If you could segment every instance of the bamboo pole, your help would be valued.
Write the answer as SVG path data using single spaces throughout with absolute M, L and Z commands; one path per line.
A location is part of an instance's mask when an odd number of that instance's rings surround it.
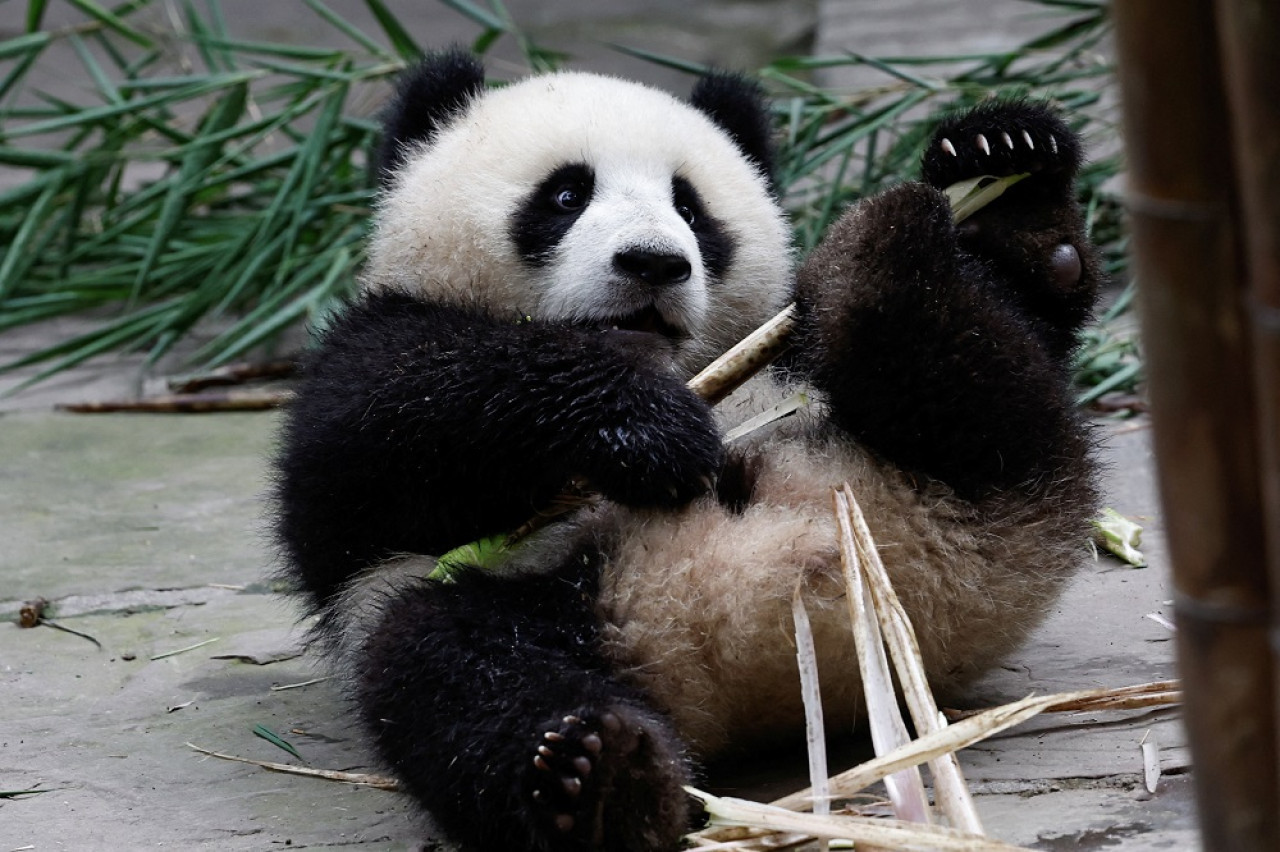
M 1246 262 L 1250 284 L 1246 311 L 1251 321 L 1256 397 L 1258 406 L 1261 483 L 1271 596 L 1273 726 L 1280 732 L 1280 5 L 1274 0 L 1216 0 L 1215 5 L 1236 156 Z M 1280 812 L 1280 799 L 1273 805 Z M 1276 771 L 1280 774 L 1280 753 Z
M 1187 729 L 1193 757 L 1205 848 L 1215 850 L 1274 850 L 1280 847 L 1272 664 L 1268 648 L 1269 584 L 1266 568 L 1252 346 L 1244 299 L 1246 279 L 1237 208 L 1236 176 L 1212 0 L 1118 0 L 1114 5 L 1129 160 L 1129 200 L 1161 494 L 1174 574 L 1179 659 L 1185 691 Z

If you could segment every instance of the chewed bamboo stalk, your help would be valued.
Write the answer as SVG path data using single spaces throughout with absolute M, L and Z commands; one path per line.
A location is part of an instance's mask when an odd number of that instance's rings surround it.
M 874 612 L 880 623 L 881 630 L 918 735 L 927 735 L 945 728 L 947 723 L 941 716 L 929 685 L 917 639 L 911 621 L 896 594 L 852 489 L 847 483 L 836 493 L 837 511 L 844 516 L 840 521 L 843 535 L 847 528 L 858 551 L 862 571 L 872 598 Z M 954 826 L 978 835 L 983 833 L 982 825 L 954 752 L 947 752 L 929 760 L 938 807 Z
M 795 326 L 795 304 L 790 304 L 785 308 L 701 371 L 687 383 L 688 388 L 712 405 L 721 401 L 784 352 L 790 346 L 790 339 Z
M 834 495 L 836 516 L 840 533 L 841 564 L 846 583 L 849 617 L 853 632 L 872 742 L 878 755 L 895 752 L 911 741 L 899 705 L 881 630 L 881 622 L 867 580 L 865 565 L 869 550 L 874 552 L 874 543 L 869 541 L 869 533 L 858 529 L 849 500 L 851 495 L 845 491 L 836 491 Z M 913 765 L 896 770 L 883 779 L 896 816 L 900 819 L 920 823 L 931 823 L 931 814 L 918 766 Z

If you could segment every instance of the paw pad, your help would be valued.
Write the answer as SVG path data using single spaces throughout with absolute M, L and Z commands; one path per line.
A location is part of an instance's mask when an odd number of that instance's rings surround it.
M 598 824 L 598 801 L 605 771 L 600 762 L 624 759 L 637 749 L 641 732 L 627 732 L 621 719 L 611 711 L 590 717 L 568 715 L 542 734 L 531 758 L 533 773 L 531 798 L 553 828 L 563 834 L 581 832 L 593 835 L 602 829 Z

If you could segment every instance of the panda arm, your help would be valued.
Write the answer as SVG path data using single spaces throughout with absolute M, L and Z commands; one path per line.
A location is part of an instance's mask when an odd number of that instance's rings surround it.
M 312 357 L 285 422 L 278 458 L 278 528 L 285 553 L 308 589 L 323 600 L 359 569 L 396 552 L 438 554 L 477 538 L 514 529 L 549 502 L 573 476 L 582 476 L 612 499 L 636 505 L 676 505 L 705 490 L 721 458 L 720 440 L 709 409 L 672 376 L 658 372 L 609 342 L 607 334 L 559 325 L 501 322 L 477 311 L 433 304 L 402 293 L 379 293 L 354 304 L 324 335 Z
M 1080 326 L 1088 316 L 1101 274 L 1070 191 L 1080 153 L 1069 130 L 1044 110 L 1024 103 L 982 108 L 942 126 L 926 156 L 926 183 L 903 184 L 858 205 L 840 220 L 803 266 L 797 283 L 802 361 L 828 398 L 833 421 L 886 459 L 912 472 L 944 481 L 967 499 L 1087 473 L 1088 442 L 1069 393 L 1068 363 Z M 975 175 L 1022 172 L 1033 174 L 973 220 L 956 227 L 940 186 Z M 1023 142 L 1023 129 L 1040 145 L 1007 151 L 1005 137 Z M 980 129 L 992 156 L 974 154 Z M 944 140 L 960 154 L 945 153 Z

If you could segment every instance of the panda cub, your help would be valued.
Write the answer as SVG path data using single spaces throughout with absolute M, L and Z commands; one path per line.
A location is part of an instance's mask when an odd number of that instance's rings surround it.
M 1072 193 L 1081 146 L 1059 117 L 1033 102 L 990 103 L 944 123 L 924 153 L 924 181 L 900 185 L 851 209 L 795 274 L 787 224 L 773 190 L 769 110 L 756 85 L 721 73 L 700 80 L 687 103 L 641 85 L 583 73 L 554 73 L 487 90 L 479 63 L 459 51 L 430 56 L 404 78 L 388 115 L 381 155 L 381 194 L 360 297 L 320 335 L 285 420 L 277 462 L 277 531 L 289 575 L 320 617 L 317 630 L 379 755 L 446 833 L 467 850 L 669 850 L 688 829 L 693 761 L 803 733 L 804 717 L 794 653 L 791 596 L 801 589 L 815 631 L 826 716 L 833 730 L 856 724 L 861 690 L 844 601 L 831 489 L 851 483 L 919 638 L 934 689 L 952 692 L 1008 653 L 1040 621 L 1080 559 L 1095 501 L 1091 443 L 1068 390 L 1068 361 L 1101 277 Z M 689 376 L 794 299 L 799 321 L 788 363 L 714 411 L 684 387 Z M 549 507 L 571 482 L 604 495 L 519 543 L 501 564 L 433 575 L 437 557 L 476 540 L 514 530 Z M 969 176 L 1032 173 L 958 228 L 939 189 Z M 802 413 L 726 445 L 725 430 L 802 387 L 817 401 Z

